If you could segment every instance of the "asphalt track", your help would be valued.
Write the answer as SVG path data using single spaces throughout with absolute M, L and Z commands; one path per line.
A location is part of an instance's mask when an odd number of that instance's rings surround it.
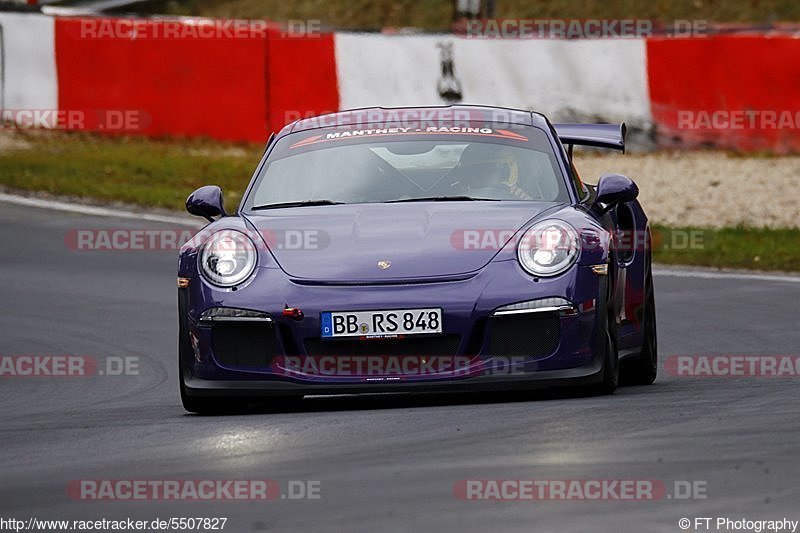
M 0 203 L 0 278 L 1 282 L 0 355 L 39 354 L 78 354 L 99 357 L 138 357 L 139 375 L 60 378 L 0 377 L 0 517 L 71 519 L 133 518 L 146 520 L 186 516 L 228 517 L 225 531 L 300 530 L 417 531 L 677 531 L 680 517 L 723 517 L 757 519 L 800 519 L 798 378 L 687 378 L 662 373 L 652 387 L 624 387 L 611 397 L 469 395 L 309 398 L 294 410 L 219 417 L 188 416 L 179 404 L 175 358 L 175 252 L 71 251 L 63 236 L 73 228 L 169 228 L 164 223 L 96 217 Z M 661 358 L 676 354 L 797 354 L 800 340 L 796 307 L 800 283 L 773 279 L 701 278 L 662 274 L 655 277 Z M 260 479 L 321 481 L 321 499 L 256 502 L 79 501 L 67 496 L 68 481 L 82 479 Z M 643 501 L 464 501 L 454 497 L 453 484 L 462 479 L 637 479 L 705 482 L 706 499 Z

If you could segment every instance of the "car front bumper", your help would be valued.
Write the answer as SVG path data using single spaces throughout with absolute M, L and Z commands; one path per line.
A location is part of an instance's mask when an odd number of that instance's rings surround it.
M 592 384 L 602 379 L 602 362 L 595 354 L 598 322 L 595 310 L 604 277 L 596 274 L 587 266 L 576 266 L 560 276 L 534 280 L 513 261 L 493 262 L 470 278 L 451 281 L 373 285 L 327 285 L 290 280 L 280 269 L 261 268 L 246 286 L 236 291 L 220 290 L 195 276 L 181 294 L 194 357 L 183 371 L 186 391 L 191 396 L 236 395 L 296 395 L 431 391 L 473 391 Z M 320 339 L 320 312 L 329 311 L 418 308 L 439 307 L 443 309 L 443 336 L 428 339 L 409 337 L 403 341 L 383 341 L 373 345 L 371 340 L 345 342 Z M 298 360 L 323 357 L 456 356 L 469 361 L 460 373 L 449 371 L 392 375 L 291 372 L 282 363 L 291 358 Z M 575 312 L 566 315 L 553 310 L 505 317 L 495 317 L 495 310 L 509 304 L 552 297 L 561 297 L 573 303 Z M 253 322 L 209 324 L 199 320 L 202 313 L 213 306 L 260 311 L 270 318 L 263 323 Z M 304 317 L 299 320 L 283 314 L 285 307 L 301 309 Z M 253 357 L 238 357 L 243 352 Z

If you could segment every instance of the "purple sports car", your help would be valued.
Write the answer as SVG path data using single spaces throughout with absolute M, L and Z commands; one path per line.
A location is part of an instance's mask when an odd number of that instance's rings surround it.
M 648 221 L 638 201 L 638 187 L 624 175 L 603 174 L 596 186 L 584 184 L 573 163 L 573 145 L 624 150 L 625 125 L 553 124 L 536 112 L 477 106 L 360 109 L 295 121 L 271 137 L 235 215 L 225 213 L 220 188 L 206 185 L 188 197 L 187 210 L 211 222 L 181 249 L 178 276 L 180 390 L 184 408 L 195 413 L 223 410 L 250 400 L 275 401 L 312 394 L 529 389 L 543 386 L 576 385 L 600 394 L 612 393 L 620 382 L 646 385 L 655 381 L 657 365 L 656 327 Z

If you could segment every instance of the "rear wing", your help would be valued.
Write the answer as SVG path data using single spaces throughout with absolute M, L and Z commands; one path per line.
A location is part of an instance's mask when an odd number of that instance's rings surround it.
M 570 158 L 571 159 L 574 145 L 578 145 L 619 150 L 624 153 L 625 149 L 626 126 L 624 122 L 618 125 L 612 124 L 555 124 L 553 125 L 562 144 L 567 145 Z

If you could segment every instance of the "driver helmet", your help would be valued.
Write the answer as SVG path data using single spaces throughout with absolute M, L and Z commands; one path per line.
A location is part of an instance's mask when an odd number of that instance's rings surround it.
M 485 143 L 472 143 L 462 153 L 459 164 L 459 181 L 467 189 L 489 188 L 503 185 L 510 190 L 516 189 L 519 176 L 519 166 L 512 150 L 508 147 Z

